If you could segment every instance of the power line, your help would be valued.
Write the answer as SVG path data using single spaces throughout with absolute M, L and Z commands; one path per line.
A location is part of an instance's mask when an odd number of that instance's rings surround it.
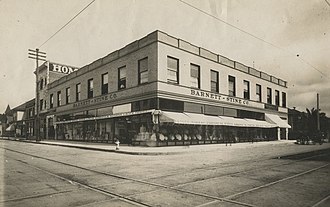
M 259 37 L 238 27 L 221 19 L 220 18 L 209 13 L 197 7 L 182 0 L 177 0 L 184 4 L 198 11 L 223 23 L 252 37 L 256 39 L 274 47 L 278 49 L 286 52 L 292 55 L 296 55 L 295 54 L 280 47 L 274 44 Z M 302 58 L 297 55 L 297 56 L 300 60 L 302 62 L 306 64 L 321 74 L 329 79 L 330 79 L 330 77 L 329 77 L 320 70 Z M 329 3 L 327 0 L 325 1 L 328 3 Z
M 85 10 L 93 3 L 96 1 L 94 0 L 91 1 L 91 2 L 80 11 L 73 17 L 64 25 L 51 36 L 44 42 L 39 46 L 39 48 L 43 46 L 45 44 L 52 38 L 57 34 L 69 24 L 78 16 Z
M 325 1 L 330 7 L 330 2 L 329 4 L 328 0 L 325 0 Z

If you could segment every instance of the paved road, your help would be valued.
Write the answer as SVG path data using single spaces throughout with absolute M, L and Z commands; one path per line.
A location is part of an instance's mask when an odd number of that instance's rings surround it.
M 0 206 L 89 206 L 182 206 L 317 206 L 330 206 L 330 144 L 304 146 L 290 143 L 271 145 L 246 144 L 219 148 L 220 150 L 206 150 L 174 155 L 142 156 L 121 154 L 77 149 L 0 140 L 0 164 L 1 182 Z

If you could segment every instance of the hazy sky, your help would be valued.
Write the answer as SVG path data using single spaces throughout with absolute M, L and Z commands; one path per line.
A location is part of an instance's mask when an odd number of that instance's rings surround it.
M 35 61 L 27 58 L 27 50 L 39 47 L 41 51 L 47 52 L 47 60 L 55 62 L 81 67 L 122 47 L 131 42 L 140 38 L 157 29 L 247 65 L 251 66 L 287 81 L 289 90 L 288 99 L 288 107 L 296 106 L 300 111 L 309 108 L 316 107 L 316 94 L 320 93 L 321 100 L 320 109 L 330 117 L 330 7 L 325 0 L 183 0 L 190 4 L 249 33 L 263 40 L 257 39 L 243 32 L 233 28 L 190 7 L 178 0 L 97 0 L 59 33 L 41 47 L 44 42 L 92 0 L 0 0 L 0 113 L 4 112 L 8 103 L 13 108 L 35 96 L 35 77 L 33 73 L 35 66 Z

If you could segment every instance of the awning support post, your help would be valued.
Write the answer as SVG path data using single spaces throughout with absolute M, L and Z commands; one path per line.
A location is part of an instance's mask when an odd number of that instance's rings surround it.
M 277 131 L 277 136 L 278 140 L 281 140 L 280 133 L 280 128 L 278 126 Z

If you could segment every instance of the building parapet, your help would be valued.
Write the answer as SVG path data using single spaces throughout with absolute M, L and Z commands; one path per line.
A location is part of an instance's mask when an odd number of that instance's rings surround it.
M 221 55 L 212 52 L 208 50 L 194 45 L 188 42 L 169 35 L 167 33 L 157 30 L 144 37 L 129 44 L 122 48 L 111 53 L 104 57 L 100 58 L 93 62 L 72 73 L 49 84 L 50 88 L 54 87 L 75 77 L 79 76 L 113 61 L 140 49 L 151 44 L 155 42 L 161 42 L 168 45 L 181 49 L 188 52 L 199 56 L 226 66 L 262 79 L 287 88 L 287 82 L 281 79 L 275 77 L 266 73 L 245 65 L 239 62 L 230 59 Z

